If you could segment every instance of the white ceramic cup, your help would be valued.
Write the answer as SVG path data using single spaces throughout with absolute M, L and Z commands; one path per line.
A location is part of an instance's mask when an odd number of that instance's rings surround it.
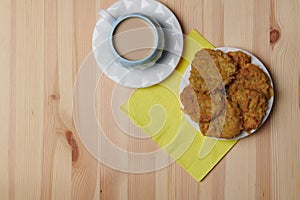
M 114 56 L 117 61 L 123 66 L 129 68 L 146 68 L 151 66 L 156 63 L 157 60 L 161 57 L 164 47 L 165 43 L 164 34 L 162 28 L 158 22 L 154 19 L 148 16 L 144 15 L 140 13 L 134 13 L 121 16 L 117 18 L 113 17 L 110 13 L 103 9 L 99 11 L 99 15 L 106 21 L 111 25 L 111 27 L 109 37 L 110 46 Z M 147 22 L 155 32 L 155 43 L 154 47 L 150 53 L 145 57 L 141 59 L 137 60 L 130 60 L 123 57 L 118 52 L 115 47 L 113 38 L 115 33 L 115 31 L 119 24 L 123 22 L 125 20 L 130 18 L 138 18 L 143 20 Z M 132 42 L 136 42 L 134 41 L 129 41 Z

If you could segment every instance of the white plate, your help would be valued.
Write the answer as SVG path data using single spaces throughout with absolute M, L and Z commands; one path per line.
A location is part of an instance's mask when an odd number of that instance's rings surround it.
M 218 49 L 226 53 L 229 51 L 241 51 L 251 56 L 251 63 L 256 65 L 265 72 L 268 76 L 269 77 L 271 86 L 274 88 L 273 85 L 272 79 L 267 69 L 261 61 L 256 57 L 252 54 L 244 50 L 238 48 L 230 47 L 219 47 L 215 49 Z M 253 130 L 251 130 L 251 134 L 252 134 L 258 130 L 266 120 L 268 117 L 271 111 L 273 105 L 274 97 L 273 95 L 269 100 L 268 103 L 268 108 L 266 111 L 266 113 L 261 123 L 257 129 Z M 188 66 L 183 76 L 180 86 L 180 94 L 183 90 L 189 83 L 188 79 L 190 74 L 191 66 Z M 189 123 L 197 130 L 201 132 L 198 124 L 191 120 L 191 118 L 186 114 L 184 114 Z M 235 140 L 243 138 L 249 136 L 246 131 L 242 131 L 241 134 L 234 138 L 230 139 L 231 140 Z M 216 138 L 216 139 L 221 140 L 228 140 L 226 139 L 220 138 Z M 183 106 L 180 101 L 180 103 L 182 108 L 183 108 Z
M 104 73 L 104 74 L 117 83 L 127 87 L 136 88 L 147 87 L 158 83 L 162 81 L 170 75 L 176 67 L 181 57 L 183 46 L 183 36 L 180 24 L 173 13 L 168 8 L 158 1 L 150 0 L 122 0 L 124 1 L 119 1 L 110 6 L 107 10 L 112 16 L 117 17 L 131 13 L 141 13 L 152 17 L 158 21 L 164 30 L 165 40 L 165 47 L 161 58 L 157 62 L 156 64 L 146 69 L 138 69 L 130 70 L 124 67 L 115 60 L 110 50 L 109 39 L 109 33 L 111 26 L 103 19 L 100 17 L 95 27 L 93 34 L 93 39 L 92 43 L 94 56 L 97 63 L 100 68 Z

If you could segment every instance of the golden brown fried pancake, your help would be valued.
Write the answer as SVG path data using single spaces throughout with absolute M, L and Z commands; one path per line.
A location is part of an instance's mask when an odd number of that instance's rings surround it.
M 189 78 L 190 84 L 193 88 L 195 92 L 200 93 L 206 93 L 212 91 L 216 89 L 221 89 L 225 86 L 230 83 L 234 76 L 237 72 L 237 67 L 235 62 L 226 54 L 218 50 L 203 49 L 197 52 L 192 62 L 192 67 Z
M 198 93 L 197 96 L 198 101 L 200 110 L 200 117 L 199 122 L 208 122 L 217 116 L 218 116 L 225 106 L 224 97 L 226 96 L 223 94 L 218 90 L 214 91 L 209 94 L 204 94 Z
M 222 77 L 224 84 L 224 85 L 228 85 L 234 77 L 234 76 L 237 72 L 237 66 L 235 62 L 225 53 L 219 50 L 215 50 L 207 49 L 206 50 L 209 54 L 214 60 L 214 62 L 218 69 Z
M 200 129 L 203 135 L 214 137 L 230 139 L 235 137 L 239 135 L 242 128 L 241 112 L 236 103 L 231 101 L 232 100 L 228 99 L 226 101 L 226 112 L 224 112 L 214 119 L 212 121 L 203 123 L 199 122 Z
M 262 92 L 266 97 L 268 101 L 274 94 L 273 88 L 271 87 L 269 78 L 258 66 L 251 64 L 247 64 L 246 66 L 239 70 L 239 72 L 236 76 L 236 80 L 229 86 L 228 91 L 229 95 L 233 95 L 237 90 L 241 90 L 248 89 L 255 90 L 259 92 Z
M 241 110 L 242 112 L 243 120 L 243 124 L 244 130 L 250 133 L 250 130 L 257 129 L 261 122 L 264 116 L 265 112 L 267 108 L 267 100 L 264 94 L 256 91 L 257 90 L 244 89 L 242 90 L 238 90 L 232 95 L 231 96 L 232 101 L 236 102 Z
M 194 122 L 198 123 L 200 116 L 199 104 L 197 98 L 197 97 L 192 87 L 188 86 L 187 87 L 186 86 L 180 95 L 180 98 L 182 103 L 184 107 L 183 111 L 190 116 L 190 117 Z
M 251 58 L 250 56 L 246 54 L 241 51 L 238 51 L 234 52 L 228 52 L 228 55 L 241 67 L 242 67 L 251 62 Z
M 198 69 L 192 66 L 191 68 L 189 80 L 191 87 L 193 88 L 195 92 L 200 93 L 205 93 L 211 90 L 211 91 L 218 88 L 220 84 L 219 85 L 219 81 L 214 81 L 210 82 L 210 88 L 209 90 L 205 81 L 200 73 Z
M 190 116 L 192 120 L 198 123 L 199 121 L 202 122 L 208 122 L 213 118 L 219 115 L 219 114 L 223 109 L 225 105 L 224 102 L 224 97 L 226 96 L 219 91 L 215 91 L 210 94 L 195 93 L 192 87 L 191 86 L 187 86 L 180 95 L 181 101 L 184 106 L 184 107 L 183 111 Z

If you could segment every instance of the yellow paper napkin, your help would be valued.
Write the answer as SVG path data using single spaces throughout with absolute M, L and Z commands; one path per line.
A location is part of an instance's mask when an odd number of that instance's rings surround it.
M 195 53 L 202 48 L 214 48 L 214 46 L 210 43 L 200 34 L 194 29 L 185 39 L 185 44 L 183 56 L 176 69 L 172 75 L 160 84 L 147 88 L 137 89 L 128 100 L 121 108 L 130 118 L 136 124 L 144 130 L 159 146 L 167 151 L 172 158 L 194 177 L 197 181 L 201 181 L 222 158 L 234 145 L 238 141 L 223 141 L 217 140 L 204 136 L 195 129 L 186 119 L 180 108 L 179 89 L 183 74 L 193 59 Z

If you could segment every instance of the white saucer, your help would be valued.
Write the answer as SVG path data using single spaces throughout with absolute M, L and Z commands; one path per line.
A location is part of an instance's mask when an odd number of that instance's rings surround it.
M 261 61 L 256 57 L 252 54 L 244 50 L 238 48 L 230 47 L 218 47 L 220 48 L 216 48 L 226 53 L 230 51 L 241 51 L 245 53 L 250 56 L 251 56 L 251 63 L 256 65 L 266 73 L 270 80 L 270 85 L 274 88 L 273 84 L 272 79 L 267 69 Z M 261 123 L 257 129 L 249 131 L 252 133 L 250 134 L 252 134 L 258 130 L 266 120 L 268 117 L 271 111 L 273 105 L 274 97 L 273 95 L 269 100 L 268 103 L 268 109 L 267 109 L 264 117 L 261 122 Z M 191 66 L 188 66 L 183 76 L 182 80 L 180 84 L 180 93 L 182 92 L 185 87 L 189 84 L 189 78 L 190 74 Z M 191 118 L 186 114 L 184 114 L 187 120 L 194 128 L 200 132 L 201 132 L 198 124 L 191 120 Z M 242 131 L 241 134 L 234 138 L 230 139 L 231 140 L 235 140 L 243 138 L 249 136 L 246 131 Z M 219 138 L 215 138 L 214 136 L 215 139 L 222 140 L 226 140 L 228 139 Z M 181 102 L 180 100 L 180 104 L 183 109 L 183 106 Z
M 170 75 L 176 67 L 181 57 L 183 46 L 183 36 L 180 24 L 173 13 L 168 8 L 158 1 L 150 0 L 122 0 L 124 1 L 119 1 L 110 6 L 107 10 L 111 15 L 117 18 L 119 16 L 131 13 L 141 13 L 152 17 L 158 21 L 164 30 L 165 40 L 165 47 L 161 58 L 157 62 L 156 64 L 146 69 L 128 69 L 116 62 L 111 52 L 108 37 L 109 39 L 110 24 L 100 17 L 94 29 L 92 43 L 95 59 L 98 65 L 105 75 L 117 83 L 130 88 L 139 88 L 151 86 L 162 81 Z

